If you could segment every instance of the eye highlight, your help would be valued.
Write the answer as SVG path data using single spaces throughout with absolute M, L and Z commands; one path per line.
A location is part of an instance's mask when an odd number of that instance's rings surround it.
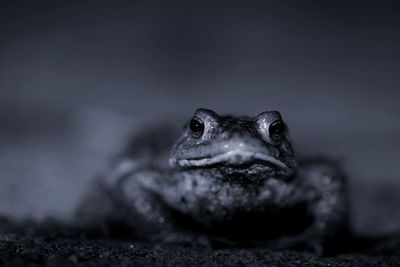
M 192 136 L 196 138 L 200 137 L 203 134 L 204 130 L 204 125 L 203 121 L 198 118 L 194 117 L 190 122 L 189 127 L 192 132 Z
M 271 139 L 275 141 L 280 141 L 285 131 L 285 127 L 284 123 L 280 120 L 278 120 L 271 123 L 268 128 L 268 133 Z

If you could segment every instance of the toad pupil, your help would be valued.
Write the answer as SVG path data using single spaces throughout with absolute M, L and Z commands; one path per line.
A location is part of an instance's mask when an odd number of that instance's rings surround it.
M 203 133 L 204 129 L 204 125 L 199 119 L 193 118 L 190 123 L 190 128 L 193 133 L 195 137 L 198 137 Z
M 278 140 L 280 139 L 280 135 L 284 133 L 284 125 L 281 121 L 277 121 L 277 122 L 272 123 L 269 128 L 269 134 L 273 139 Z

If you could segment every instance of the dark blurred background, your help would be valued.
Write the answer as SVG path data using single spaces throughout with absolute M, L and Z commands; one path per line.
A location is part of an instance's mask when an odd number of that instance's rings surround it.
M 148 2 L 92 1 L 2 1 L 0 7 L 0 214 L 21 218 L 28 216 L 41 220 L 47 216 L 68 217 L 84 191 L 90 188 L 88 183 L 105 165 L 108 159 L 122 147 L 129 132 L 140 131 L 142 125 L 157 120 L 183 122 L 190 117 L 197 107 L 213 108 L 216 112 L 255 115 L 266 110 L 279 109 L 289 125 L 298 156 L 325 155 L 338 159 L 349 174 L 353 224 L 357 231 L 372 233 L 387 233 L 400 230 L 399 124 L 400 48 L 400 8 L 382 2 L 292 1 L 248 2 L 220 1 L 206 3 L 202 1 L 152 3 Z

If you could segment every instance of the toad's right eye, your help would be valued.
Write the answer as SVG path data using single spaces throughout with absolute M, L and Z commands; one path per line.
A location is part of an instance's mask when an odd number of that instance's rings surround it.
M 190 129 L 192 132 L 192 136 L 196 138 L 200 137 L 203 134 L 204 130 L 204 124 L 202 120 L 196 117 L 190 121 L 190 126 L 189 124 Z

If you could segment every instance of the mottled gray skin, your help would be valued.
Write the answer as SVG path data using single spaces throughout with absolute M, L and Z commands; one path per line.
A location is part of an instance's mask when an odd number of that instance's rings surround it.
M 112 227 L 124 227 L 133 237 L 160 242 L 186 242 L 196 245 L 207 245 L 216 242 L 227 244 L 264 244 L 273 248 L 307 247 L 321 253 L 325 243 L 347 230 L 348 208 L 345 186 L 343 175 L 335 165 L 325 160 L 312 160 L 297 164 L 286 130 L 271 133 L 271 127 L 277 122 L 283 122 L 280 113 L 276 111 L 262 113 L 255 118 L 243 117 L 221 116 L 210 110 L 198 109 L 193 118 L 202 124 L 202 131 L 194 131 L 189 122 L 184 128 L 179 139 L 172 145 L 177 136 L 172 126 L 162 125 L 136 138 L 121 155 L 111 164 L 111 168 L 100 177 L 78 212 L 80 221 L 94 220 L 107 222 L 109 231 L 113 231 Z

